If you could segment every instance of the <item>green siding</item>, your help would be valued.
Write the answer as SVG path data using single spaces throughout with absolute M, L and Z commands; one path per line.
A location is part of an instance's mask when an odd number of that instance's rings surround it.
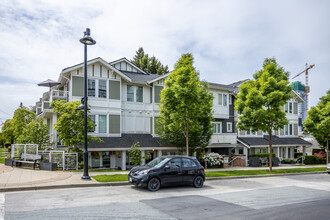
M 160 103 L 161 97 L 160 96 L 161 94 L 161 90 L 163 89 L 163 86 L 155 86 L 155 103 Z
M 115 134 L 121 133 L 120 132 L 120 115 L 110 115 L 109 118 L 109 128 L 110 126 L 109 132 Z
M 72 96 L 84 96 L 84 79 L 85 78 L 81 77 L 72 76 Z
M 120 82 L 118 81 L 114 81 L 110 80 L 109 83 L 109 98 L 111 99 L 115 99 L 120 100 Z

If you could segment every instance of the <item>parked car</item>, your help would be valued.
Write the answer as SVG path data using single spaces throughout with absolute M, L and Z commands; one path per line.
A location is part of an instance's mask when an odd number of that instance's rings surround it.
M 181 156 L 162 156 L 154 159 L 147 164 L 143 166 L 138 166 L 132 168 L 128 175 L 128 179 L 129 183 L 133 184 L 139 187 L 147 187 L 151 191 L 157 191 L 162 186 L 176 185 L 191 184 L 196 188 L 200 188 L 203 186 L 205 179 L 205 171 L 204 167 L 200 165 L 199 161 L 195 157 Z
M 330 162 L 329 164 L 328 162 L 327 169 L 328 174 L 330 174 Z

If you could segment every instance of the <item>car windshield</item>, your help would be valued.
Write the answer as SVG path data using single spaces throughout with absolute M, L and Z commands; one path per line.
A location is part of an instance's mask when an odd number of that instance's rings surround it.
M 171 159 L 172 158 L 158 157 L 148 163 L 147 165 L 150 167 L 156 167 L 156 168 L 160 167 L 165 164 L 165 163 Z

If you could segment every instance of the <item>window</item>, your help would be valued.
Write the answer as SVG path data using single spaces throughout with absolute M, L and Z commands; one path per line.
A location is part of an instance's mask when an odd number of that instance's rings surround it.
M 137 86 L 136 89 L 136 102 L 143 102 L 143 87 L 141 86 Z
M 99 80 L 99 89 L 98 93 L 99 92 L 98 96 L 101 98 L 106 98 L 106 80 Z
M 127 101 L 134 102 L 134 86 L 128 85 L 127 86 Z
M 222 123 L 220 122 L 216 122 L 218 123 L 213 123 L 213 132 L 214 134 L 218 134 L 222 133 Z
M 182 158 L 183 165 L 182 163 L 183 167 L 196 167 L 197 166 L 195 162 L 193 160 L 186 158 Z
M 293 125 L 291 124 L 289 124 L 289 135 L 293 135 Z
M 287 102 L 284 106 L 284 110 L 287 114 L 288 112 L 288 104 Z
M 229 95 L 229 105 L 232 105 L 232 95 Z
M 232 122 L 227 122 L 227 132 L 232 132 Z
M 246 133 L 248 135 L 256 135 L 256 131 L 254 131 L 251 129 L 249 130 L 247 130 Z
M 222 94 L 220 94 L 222 93 L 218 94 L 218 105 L 222 105 L 223 104 L 222 99 Z
M 293 111 L 292 108 L 293 110 L 292 102 L 290 102 L 289 105 L 289 113 L 293 113 Z
M 88 96 L 93 97 L 95 97 L 95 80 L 89 79 L 88 80 Z
M 171 160 L 170 160 L 167 165 L 169 165 L 171 169 L 180 168 L 181 166 L 181 159 L 179 158 L 175 158 Z
M 223 106 L 227 106 L 227 94 L 223 94 Z
M 89 115 L 89 116 L 94 124 L 94 125 L 91 132 L 95 132 L 95 115 Z
M 107 119 L 106 121 L 107 116 L 105 115 L 99 115 L 99 123 L 98 125 L 99 129 L 99 133 L 106 133 L 107 131 Z
M 285 135 L 288 135 L 289 133 L 288 129 L 288 125 L 285 125 L 284 127 L 284 131 Z

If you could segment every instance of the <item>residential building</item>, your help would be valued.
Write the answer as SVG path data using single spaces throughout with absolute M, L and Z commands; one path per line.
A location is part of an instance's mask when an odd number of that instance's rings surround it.
M 94 167 L 107 167 L 125 169 L 130 166 L 128 150 L 134 143 L 139 142 L 142 150 L 142 155 L 150 153 L 152 159 L 158 156 L 176 154 L 178 149 L 173 145 L 162 141 L 156 133 L 156 122 L 159 112 L 160 95 L 164 85 L 167 75 L 148 74 L 124 58 L 109 63 L 101 58 L 95 58 L 87 62 L 88 84 L 88 103 L 90 107 L 90 117 L 96 125 L 93 131 L 88 134 L 98 137 L 103 140 L 103 143 L 91 142 L 88 147 L 89 155 L 89 166 Z M 237 113 L 234 109 L 235 96 L 238 92 L 238 87 L 243 81 L 227 85 L 209 82 L 210 92 L 214 95 L 213 106 L 214 113 L 213 132 L 210 142 L 206 149 L 210 152 L 217 152 L 223 155 L 227 155 L 230 162 L 232 154 L 241 154 L 248 155 L 254 153 L 267 151 L 267 133 L 238 131 L 236 127 Z M 54 142 L 56 147 L 61 147 L 61 142 L 54 127 L 58 117 L 51 107 L 50 102 L 58 99 L 69 101 L 80 101 L 84 94 L 84 88 L 83 63 L 62 69 L 58 79 L 59 85 L 50 88 L 49 92 L 44 93 L 33 109 L 39 117 L 43 118 L 49 126 L 50 142 Z M 274 143 L 275 154 L 286 159 L 293 157 L 294 146 L 308 144 L 296 136 L 298 121 L 297 104 L 303 101 L 297 93 L 293 92 L 295 96 L 284 108 L 288 115 L 290 122 L 284 130 L 274 131 L 274 140 L 280 140 L 279 144 Z
M 306 102 L 307 95 L 306 97 L 306 90 L 305 85 L 300 82 L 301 81 L 295 81 L 297 82 L 292 82 L 293 90 L 305 101 L 303 102 L 298 103 L 298 131 L 301 132 L 303 131 L 303 123 L 306 119 L 307 115 Z

